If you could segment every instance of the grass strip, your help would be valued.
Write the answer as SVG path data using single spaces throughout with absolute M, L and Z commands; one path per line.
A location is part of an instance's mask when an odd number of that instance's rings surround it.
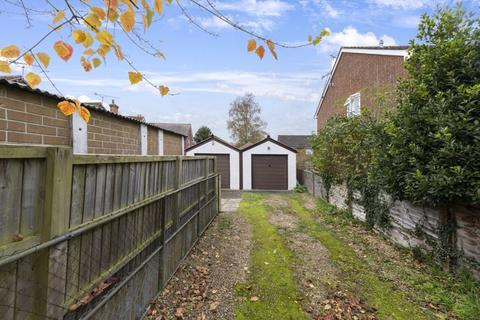
M 237 285 L 236 294 L 241 298 L 235 308 L 235 319 L 256 319 L 260 320 L 273 319 L 292 319 L 299 320 L 308 318 L 297 302 L 297 294 L 291 264 L 293 257 L 292 253 L 287 249 L 282 238 L 277 232 L 277 228 L 268 222 L 268 211 L 264 204 L 264 198 L 261 194 L 244 193 L 238 212 L 246 218 L 252 229 L 252 238 L 253 244 L 250 259 L 250 271 L 246 283 Z

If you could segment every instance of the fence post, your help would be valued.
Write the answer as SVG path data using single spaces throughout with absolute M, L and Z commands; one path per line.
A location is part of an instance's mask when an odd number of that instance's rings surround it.
M 46 174 L 45 205 L 43 224 L 40 233 L 42 241 L 47 241 L 66 232 L 69 227 L 72 175 L 73 168 L 72 159 L 72 149 L 64 147 L 49 147 L 47 150 L 46 167 Z M 63 317 L 64 309 L 63 310 L 66 278 L 67 254 L 67 242 L 63 242 L 51 248 L 42 251 L 37 257 L 36 265 L 38 265 L 36 272 L 36 277 L 40 283 L 38 287 L 37 297 L 36 312 L 49 318 L 59 318 Z
M 177 192 L 175 194 L 175 204 L 173 220 L 173 230 L 177 230 L 177 229 L 179 225 L 179 217 L 180 213 L 179 210 L 181 206 L 180 207 L 181 196 L 179 191 L 178 190 L 180 188 L 183 183 L 182 178 L 182 169 L 183 161 L 181 156 L 178 156 L 176 160 L 176 164 L 175 185 L 175 190 L 177 190 Z

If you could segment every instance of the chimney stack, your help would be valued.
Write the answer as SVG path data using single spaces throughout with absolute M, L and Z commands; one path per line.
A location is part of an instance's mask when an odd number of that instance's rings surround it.
M 115 113 L 113 114 L 118 114 L 119 106 L 115 104 L 114 98 L 113 100 L 112 98 L 112 102 L 109 106 L 110 108 L 110 112 Z

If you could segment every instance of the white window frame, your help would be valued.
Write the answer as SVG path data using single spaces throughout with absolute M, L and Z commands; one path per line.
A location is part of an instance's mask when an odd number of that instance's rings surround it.
M 347 116 L 349 117 L 356 116 L 360 115 L 361 103 L 361 96 L 360 91 L 349 96 L 345 102 L 345 104 L 347 111 Z

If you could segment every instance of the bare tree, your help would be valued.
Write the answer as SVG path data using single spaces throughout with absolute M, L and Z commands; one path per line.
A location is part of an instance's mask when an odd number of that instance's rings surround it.
M 265 131 L 267 123 L 261 119 L 260 115 L 261 113 L 261 106 L 256 102 L 253 94 L 248 93 L 243 96 L 236 99 L 232 102 L 229 112 L 229 119 L 227 122 L 227 126 L 231 136 L 234 140 L 237 147 L 239 147 L 247 143 L 254 143 L 264 138 L 266 134 Z

